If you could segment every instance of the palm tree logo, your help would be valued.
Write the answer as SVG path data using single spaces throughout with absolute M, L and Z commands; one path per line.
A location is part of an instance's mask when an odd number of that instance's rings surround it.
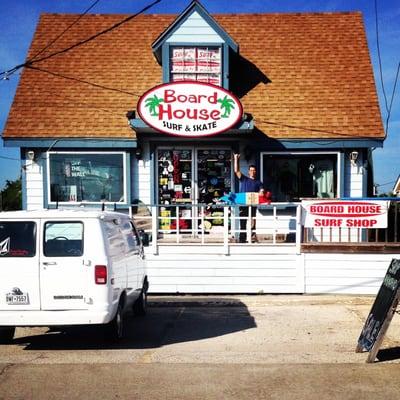
M 151 116 L 155 117 L 158 116 L 158 107 L 163 101 L 163 99 L 162 98 L 158 98 L 157 95 L 152 96 L 154 97 L 150 97 L 145 100 L 145 107 L 149 107 L 149 111 Z
M 224 109 L 224 114 L 220 116 L 222 117 L 220 118 L 228 118 L 232 110 L 233 109 L 235 108 L 233 99 L 227 99 L 227 95 L 224 95 L 226 96 L 222 99 L 218 99 L 217 102 L 221 104 L 221 109 Z

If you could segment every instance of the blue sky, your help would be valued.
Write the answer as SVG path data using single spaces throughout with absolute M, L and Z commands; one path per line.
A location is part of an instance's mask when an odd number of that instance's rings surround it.
M 2 11 L 0 15 L 1 34 L 0 39 L 0 71 L 7 70 L 24 61 L 27 52 L 34 33 L 39 16 L 41 12 L 62 13 L 80 13 L 90 6 L 95 0 L 16 0 L 2 3 Z M 361 11 L 363 14 L 383 120 L 386 121 L 387 115 L 381 86 L 376 41 L 374 0 L 334 0 L 328 1 L 281 0 L 203 0 L 202 3 L 210 13 L 238 13 L 255 12 L 259 13 L 278 12 L 322 12 L 345 11 Z M 397 67 L 400 57 L 400 3 L 395 1 L 378 0 L 378 17 L 381 57 L 386 94 L 389 102 L 393 91 Z M 375 149 L 374 154 L 375 181 L 379 186 L 379 192 L 386 192 L 391 190 L 400 172 L 400 81 L 398 83 L 393 103 L 388 134 L 383 149 Z M 1 189 L 7 179 L 13 180 L 20 175 L 19 148 L 4 148 L 1 143 L 0 153 L 0 184 Z M 91 13 L 122 13 L 133 14 L 151 2 L 151 0 L 101 0 L 91 11 Z M 19 77 L 18 73 L 6 80 L 0 80 L 0 131 L 2 132 L 12 103 Z M 191 0 L 163 0 L 147 12 L 179 14 L 189 4 Z

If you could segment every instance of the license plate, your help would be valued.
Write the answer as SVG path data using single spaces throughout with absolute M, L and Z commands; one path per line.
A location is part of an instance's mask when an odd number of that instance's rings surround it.
M 25 305 L 29 304 L 29 298 L 28 293 L 24 293 L 22 294 L 17 295 L 11 294 L 7 294 L 6 297 L 6 301 L 8 305 Z

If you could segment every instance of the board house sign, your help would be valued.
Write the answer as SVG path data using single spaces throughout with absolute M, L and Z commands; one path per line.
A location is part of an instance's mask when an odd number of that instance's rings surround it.
M 155 87 L 146 92 L 139 100 L 137 110 L 142 120 L 157 131 L 173 135 L 188 137 L 200 137 L 214 135 L 228 130 L 237 124 L 242 117 L 243 109 L 239 100 L 228 91 L 220 87 L 204 83 L 188 81 L 163 84 Z
M 377 201 L 373 202 L 369 201 L 319 201 L 303 201 L 302 205 L 305 212 L 303 214 L 305 217 L 304 226 L 308 228 L 325 227 L 358 228 L 387 228 L 388 201 Z

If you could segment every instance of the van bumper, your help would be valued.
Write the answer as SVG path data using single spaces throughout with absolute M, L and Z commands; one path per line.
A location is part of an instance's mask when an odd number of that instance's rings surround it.
M 89 310 L 71 310 L 43 311 L 39 310 L 25 311 L 15 311 L 0 311 L 0 326 L 50 326 L 73 325 L 105 324 L 112 320 L 113 315 L 110 310 L 103 310 L 99 311 Z

